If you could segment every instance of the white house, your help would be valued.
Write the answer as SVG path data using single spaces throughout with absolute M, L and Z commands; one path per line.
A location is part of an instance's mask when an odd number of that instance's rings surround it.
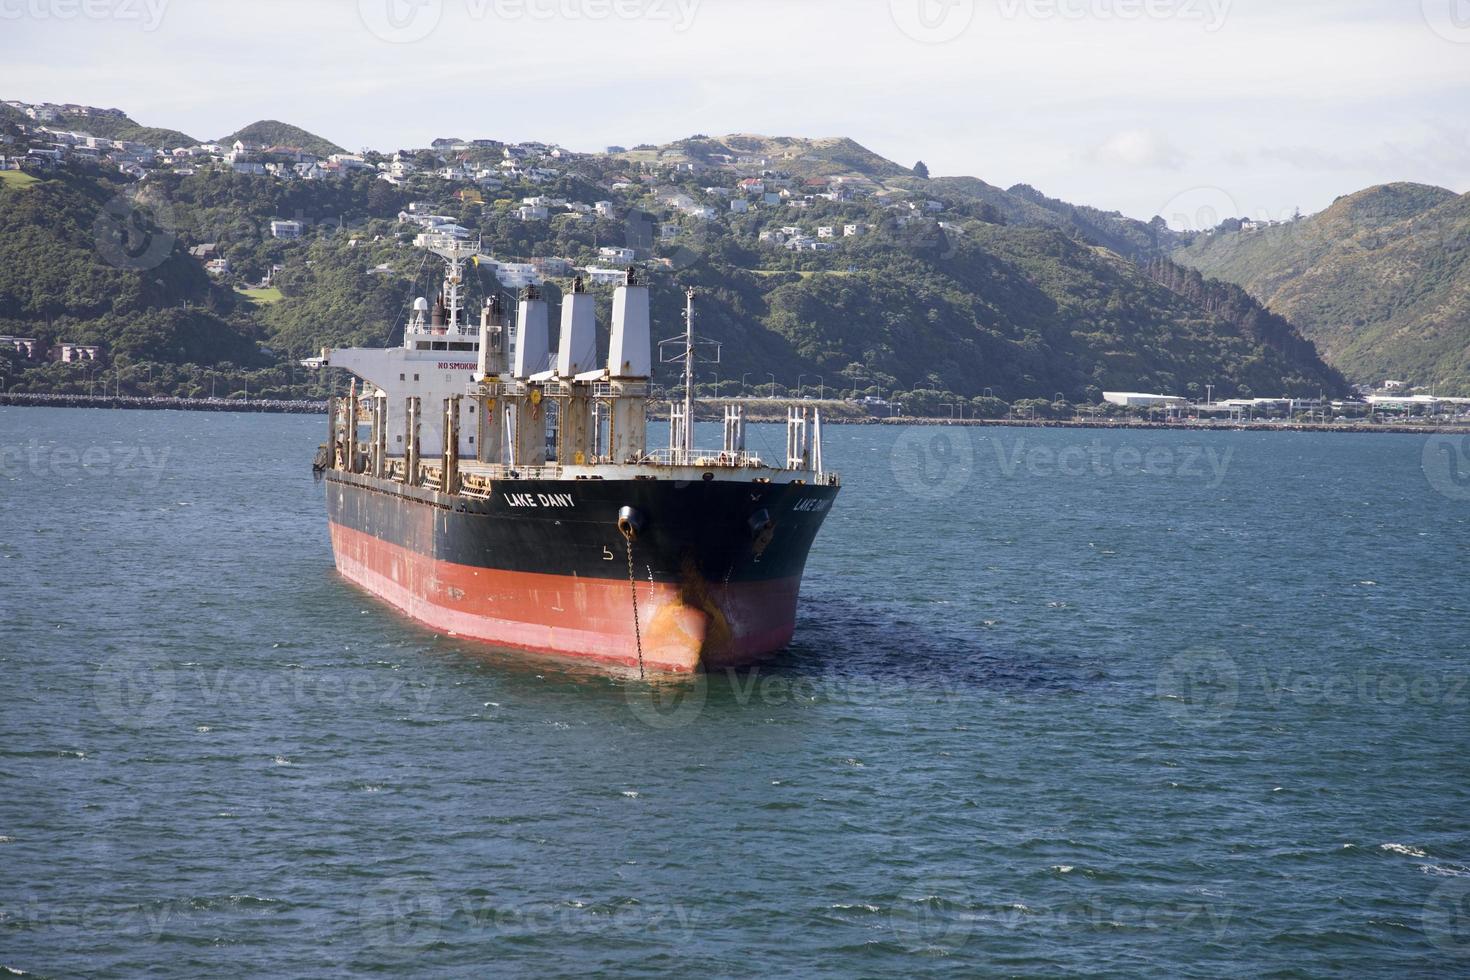
M 570 260 L 562 257 L 545 257 L 532 259 L 532 265 L 544 276 L 564 276 L 569 275 L 572 269 L 572 264 Z
M 836 237 L 835 227 L 831 226 L 820 226 L 817 230 L 817 234 L 818 238 L 828 239 Z
M 635 249 L 624 247 L 605 246 L 599 248 L 599 257 L 604 260 L 624 264 L 633 262 L 636 257 Z
M 626 270 L 607 269 L 595 267 L 588 267 L 585 271 L 591 282 L 595 284 L 613 284 L 620 285 L 626 282 Z
M 291 240 L 302 238 L 303 226 L 301 221 L 287 220 L 273 220 L 270 224 L 272 238 Z
M 519 288 L 530 285 L 540 285 L 542 281 L 541 277 L 534 265 L 530 263 L 518 263 L 498 262 L 495 269 L 497 277 L 501 284 L 509 288 Z
M 543 206 L 536 206 L 527 205 L 519 207 L 516 213 L 519 220 L 524 221 L 545 220 L 549 217 L 549 212 L 547 208 Z
M 614 215 L 614 204 L 610 201 L 599 201 L 595 203 L 595 212 L 599 217 L 612 218 Z

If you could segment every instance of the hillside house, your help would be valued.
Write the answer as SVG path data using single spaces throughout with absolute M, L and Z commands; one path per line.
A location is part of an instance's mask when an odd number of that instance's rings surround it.
M 572 270 L 572 264 L 569 259 L 560 257 L 543 257 L 532 259 L 532 264 L 541 275 L 546 276 L 559 277 L 569 275 Z
M 51 348 L 49 352 L 49 359 L 61 363 L 76 363 L 96 361 L 100 358 L 101 350 L 100 346 L 69 343 L 61 343 Z
M 593 284 L 606 285 L 606 284 L 621 285 L 626 282 L 627 274 L 625 270 L 602 268 L 598 267 L 588 267 L 585 271 L 588 278 Z
M 0 337 L 0 346 L 16 350 L 28 359 L 36 359 L 39 342 L 37 338 L 31 338 L 5 335 Z

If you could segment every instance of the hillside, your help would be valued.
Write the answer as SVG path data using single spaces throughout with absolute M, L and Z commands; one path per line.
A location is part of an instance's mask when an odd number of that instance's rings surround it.
M 118 140 L 127 140 L 170 149 L 177 147 L 196 145 L 199 141 L 188 135 L 173 129 L 144 126 L 128 117 L 94 114 L 85 116 L 63 116 L 59 121 L 47 124 L 53 128 L 88 133 L 94 136 Z
M 227 136 L 220 138 L 217 142 L 228 147 L 238 140 L 268 146 L 281 146 L 294 147 L 316 156 L 323 157 L 346 152 L 343 148 L 323 138 L 298 127 L 275 120 L 261 120 L 246 126 Z
M 888 160 L 848 138 L 809 139 L 790 137 L 773 137 L 751 134 L 733 134 L 716 138 L 696 136 L 659 147 L 642 147 L 614 155 L 632 162 L 661 165 L 695 162 L 711 166 L 739 158 L 765 159 L 769 165 L 804 177 L 831 176 L 841 174 L 856 174 L 871 178 L 911 176 L 911 171 Z
M 1380 382 L 1386 378 L 1470 391 L 1470 249 L 1470 195 L 1459 197 L 1444 188 L 1392 183 L 1341 198 L 1321 214 L 1254 232 L 1220 231 L 1173 253 L 1176 260 L 1210 275 L 1240 284 L 1266 305 L 1292 320 L 1331 362 L 1359 383 Z
M 482 236 L 485 252 L 508 262 L 557 255 L 582 268 L 605 263 L 600 247 L 627 243 L 650 270 L 657 322 L 675 328 L 687 284 L 702 290 L 700 331 L 725 344 L 722 363 L 699 380 L 705 394 L 736 394 L 750 378 L 788 388 L 813 380 L 845 393 L 897 395 L 913 411 L 938 412 L 960 397 L 993 414 L 1022 399 L 1097 401 L 1105 388 L 1189 392 L 1211 383 L 1220 394 L 1342 392 L 1345 383 L 1283 319 L 1268 315 L 1242 293 L 1139 261 L 1150 256 L 1154 226 L 1052 200 L 1026 187 L 1002 192 L 974 179 L 925 180 L 850 141 L 731 136 L 689 139 L 660 150 L 550 158 L 536 174 L 500 171 L 498 150 L 455 151 L 456 166 L 497 166 L 497 180 L 474 185 L 441 177 L 447 158 L 426 149 L 401 187 L 380 180 L 370 168 L 319 181 L 240 173 L 219 165 L 155 169 L 141 185 L 80 163 L 0 202 L 0 330 L 101 343 L 115 356 L 190 392 L 223 374 L 230 389 L 301 391 L 318 383 L 294 365 L 324 345 L 383 344 L 398 334 L 409 298 L 436 288 L 424 255 L 410 245 L 418 228 L 399 217 L 411 201 Z M 132 243 L 153 241 L 152 214 L 166 214 L 174 235 L 146 270 L 121 260 L 90 229 L 113 230 L 119 200 Z M 743 211 L 729 205 L 750 169 L 777 171 L 770 184 L 788 196 L 772 203 L 756 191 Z M 280 123 L 261 123 L 234 134 L 254 142 L 308 143 L 312 135 Z M 69 365 L 28 370 L 17 390 L 81 383 Z M 186 249 L 208 243 L 228 265 L 209 276 Z M 499 284 L 486 264 L 468 282 L 471 305 Z M 269 222 L 286 216 L 304 224 L 300 241 L 272 238 Z M 539 221 L 516 214 L 522 201 L 533 197 L 558 203 Z M 831 192 L 805 174 L 849 176 Z M 794 224 L 810 236 L 782 247 Z M 599 216 L 590 205 L 611 201 L 612 217 Z M 271 290 L 243 291 L 269 276 Z M 554 301 L 565 279 L 545 285 Z
M 0 332 L 36 336 L 47 345 L 60 341 L 106 344 L 113 355 L 137 361 L 210 364 L 225 360 L 244 364 L 256 359 L 256 345 L 247 328 L 229 320 L 235 309 L 232 293 L 219 289 L 171 236 L 154 222 L 148 209 L 131 210 L 119 187 L 106 182 L 64 174 L 17 191 L 0 184 Z
M 891 182 L 916 193 L 981 202 L 994 208 L 1008 223 L 1055 228 L 1082 240 L 1105 247 L 1126 257 L 1141 261 L 1166 254 L 1184 241 L 1160 219 L 1147 223 L 1128 218 L 1117 212 L 1109 212 L 1048 197 L 1029 185 L 1021 184 L 1004 190 L 973 177 L 962 176 Z

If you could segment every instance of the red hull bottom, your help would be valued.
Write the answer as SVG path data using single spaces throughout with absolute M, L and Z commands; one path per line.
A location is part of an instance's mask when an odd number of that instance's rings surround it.
M 644 670 L 662 673 L 689 673 L 698 669 L 747 665 L 785 647 L 793 636 L 799 579 L 722 584 L 699 581 L 678 584 L 641 581 L 637 584 L 638 633 L 634 627 L 632 587 L 624 581 L 505 571 L 443 562 L 336 523 L 330 525 L 337 569 L 343 576 L 429 627 L 496 646 L 564 659 L 638 669 L 640 634 Z

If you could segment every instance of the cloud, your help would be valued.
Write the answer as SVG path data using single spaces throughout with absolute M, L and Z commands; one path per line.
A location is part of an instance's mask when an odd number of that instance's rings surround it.
M 1098 162 L 1115 166 L 1140 169 L 1180 170 L 1189 159 L 1185 153 L 1154 132 L 1142 129 L 1119 131 L 1093 150 L 1092 157 Z

